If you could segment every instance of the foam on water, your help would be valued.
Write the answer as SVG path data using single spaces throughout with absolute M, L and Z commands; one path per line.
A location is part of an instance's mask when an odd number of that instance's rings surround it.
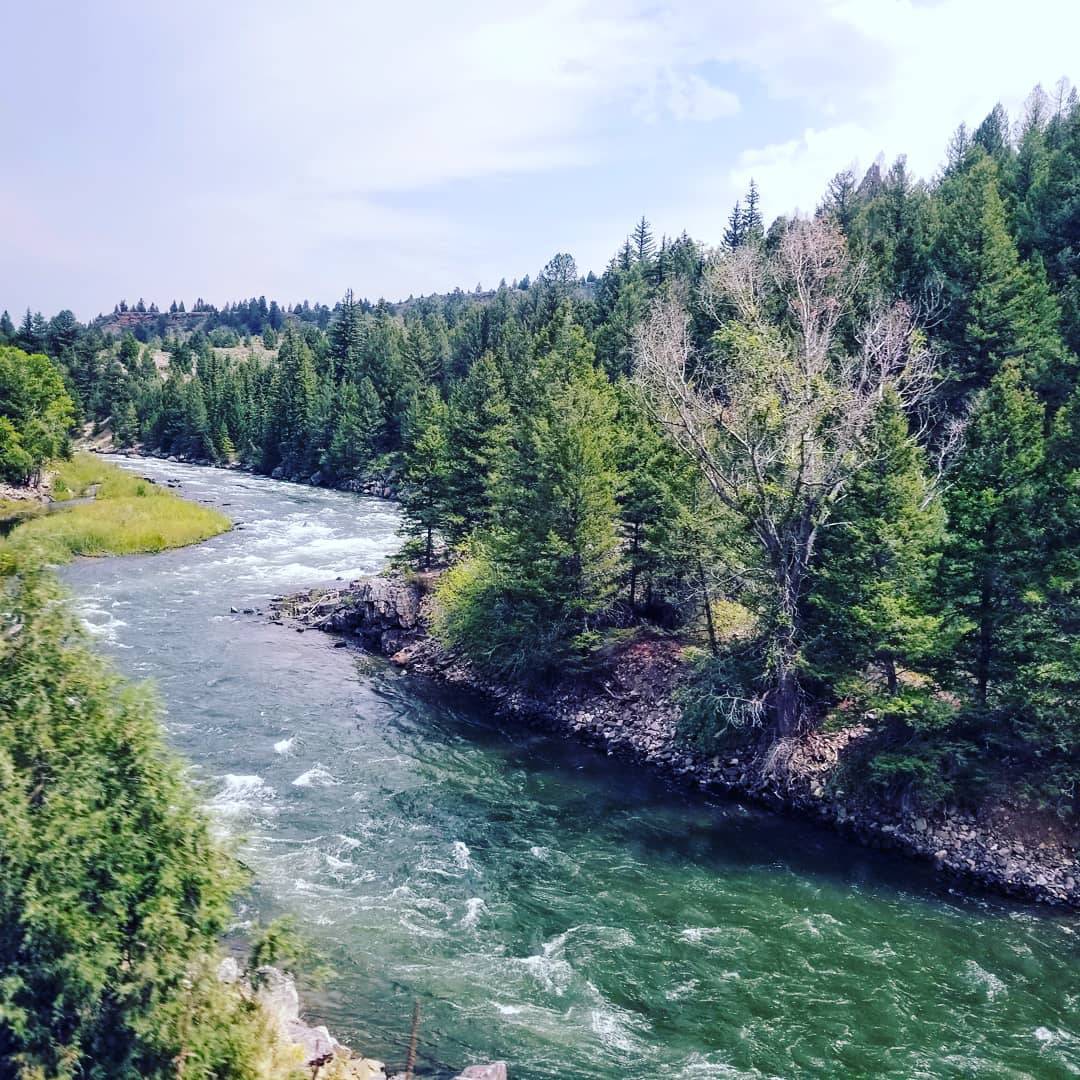
M 319 787 L 340 786 L 341 782 L 323 767 L 317 764 L 294 779 L 291 784 L 296 787 Z
M 459 869 L 466 870 L 476 869 L 472 863 L 470 850 L 464 842 L 454 840 L 452 847 L 454 860 Z
M 466 912 L 460 921 L 459 925 L 465 928 L 472 928 L 477 924 L 486 909 L 484 898 L 474 897 L 466 900 Z
M 226 774 L 222 779 L 224 784 L 218 794 L 211 799 L 209 806 L 215 815 L 225 818 L 237 818 L 249 815 L 257 810 L 263 812 L 269 808 L 265 805 L 275 797 L 275 792 L 260 776 L 252 774 Z
M 968 959 L 965 964 L 964 972 L 966 981 L 986 994 L 987 998 L 992 1001 L 999 996 L 1007 993 L 1007 987 L 1003 980 L 996 975 L 984 969 L 974 959 Z
M 151 557 L 77 562 L 61 571 L 127 673 L 156 680 L 169 708 L 169 736 L 206 782 L 216 827 L 244 841 L 243 857 L 256 876 L 238 923 L 291 914 L 338 971 L 316 1014 L 345 1040 L 392 1059 L 399 1055 L 404 1002 L 421 997 L 432 1057 L 453 1063 L 507 1057 L 516 1080 L 653 1080 L 799 1076 L 1080 1075 L 1080 1047 L 1072 1033 L 1080 1000 L 1078 940 L 1061 919 L 928 886 L 929 872 L 739 805 L 707 806 L 652 784 L 643 774 L 566 742 L 492 722 L 489 709 L 356 663 L 317 634 L 298 635 L 254 617 L 228 616 L 229 607 L 266 609 L 269 595 L 374 570 L 398 544 L 393 505 L 221 471 L 138 461 L 138 471 L 200 480 L 199 497 L 223 501 L 243 527 L 202 546 Z

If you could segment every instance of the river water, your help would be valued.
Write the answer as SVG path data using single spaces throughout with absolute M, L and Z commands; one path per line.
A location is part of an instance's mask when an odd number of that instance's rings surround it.
M 919 864 L 853 846 L 825 831 L 732 803 L 711 805 L 670 792 L 640 771 L 535 731 L 501 727 L 481 705 L 434 689 L 309 632 L 302 634 L 241 613 L 277 593 L 377 569 L 396 544 L 392 504 L 234 473 L 163 462 L 117 460 L 145 475 L 181 481 L 184 495 L 221 507 L 243 526 L 200 546 L 154 556 L 79 561 L 62 572 L 87 623 L 127 675 L 155 680 L 166 705 L 169 740 L 189 759 L 220 829 L 239 837 L 256 882 L 241 919 L 292 914 L 334 969 L 324 988 L 304 993 L 308 1008 L 350 1044 L 401 1067 L 414 998 L 421 1002 L 421 1075 L 451 1077 L 445 1064 L 506 1058 L 514 1080 L 772 1077 L 1060 1077 L 1080 1075 L 1080 924 L 1001 901 L 955 893 Z

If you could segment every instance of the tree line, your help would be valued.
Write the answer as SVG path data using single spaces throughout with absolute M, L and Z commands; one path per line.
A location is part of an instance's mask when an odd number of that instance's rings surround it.
M 673 632 L 697 648 L 683 694 L 687 733 L 711 745 L 752 732 L 783 739 L 810 725 L 864 723 L 874 729 L 853 775 L 860 782 L 929 802 L 1005 784 L 1068 815 L 1080 809 L 1076 557 L 1080 542 L 1080 390 L 1080 104 L 1066 87 L 1052 98 L 1037 89 L 1015 125 L 999 106 L 973 131 L 958 129 L 937 177 L 912 178 L 903 159 L 835 176 L 811 218 L 765 221 L 756 185 L 733 210 L 720 245 L 711 249 L 686 235 L 657 238 L 642 218 L 599 276 L 581 275 L 569 254 L 556 255 L 539 275 L 493 289 L 372 304 L 348 294 L 323 317 L 255 302 L 240 317 L 145 341 L 67 318 L 0 322 L 9 342 L 56 357 L 83 420 L 110 425 L 117 441 L 208 461 L 241 460 L 268 474 L 337 485 L 390 476 L 400 492 L 408 554 L 421 568 L 442 567 L 436 632 L 501 678 L 526 680 L 588 669 L 635 635 Z

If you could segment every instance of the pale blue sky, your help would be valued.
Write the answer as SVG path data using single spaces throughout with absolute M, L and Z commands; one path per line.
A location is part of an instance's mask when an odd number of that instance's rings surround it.
M 7 6 L 1 17 L 5 58 L 0 117 L 8 144 L 0 166 L 0 304 L 17 316 L 27 305 L 50 314 L 67 305 L 85 319 L 123 299 L 227 301 L 252 295 L 333 302 L 349 286 L 364 296 L 394 298 L 535 273 L 555 251 L 569 250 L 582 268 L 599 271 L 643 212 L 659 231 L 718 242 L 731 204 L 755 175 L 767 215 L 813 208 L 829 176 L 846 166 L 906 152 L 915 171 L 931 175 L 957 122 L 977 123 L 999 98 L 1015 111 L 1035 83 L 1077 77 L 1080 2 L 1064 0 L 763 0 L 759 3 L 599 0 L 373 4 L 345 0 L 184 2 L 40 0 Z

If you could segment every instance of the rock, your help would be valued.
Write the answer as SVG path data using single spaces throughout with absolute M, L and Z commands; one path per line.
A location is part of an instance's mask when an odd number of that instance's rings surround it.
M 240 980 L 241 973 L 240 966 L 235 958 L 231 957 L 225 957 L 218 966 L 217 977 L 219 982 L 226 984 L 233 984 Z
M 469 1066 L 458 1075 L 454 1080 L 509 1080 L 506 1062 L 499 1061 L 490 1064 Z
M 278 969 L 269 966 L 265 966 L 258 969 L 260 984 L 256 995 L 259 1002 L 268 1013 L 284 1026 L 299 1019 L 299 1000 L 294 981 Z
M 304 1052 L 304 1064 L 309 1065 L 322 1064 L 332 1059 L 341 1045 L 332 1037 L 325 1026 L 311 1027 L 299 1020 L 287 1021 L 286 1028 L 290 1041 L 302 1047 Z

